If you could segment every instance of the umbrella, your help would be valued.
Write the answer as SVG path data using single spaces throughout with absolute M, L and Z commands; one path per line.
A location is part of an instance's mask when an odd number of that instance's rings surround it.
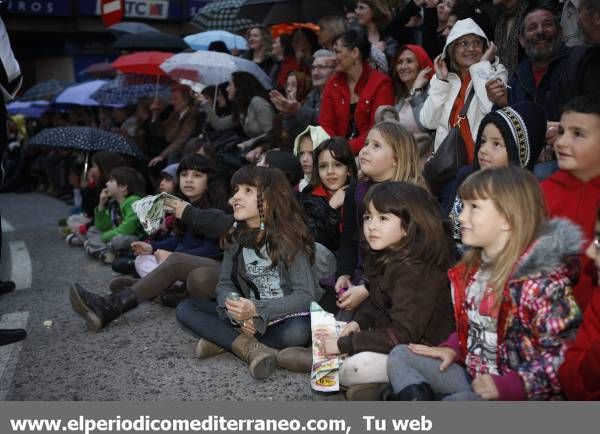
M 97 106 L 100 104 L 90 96 L 108 81 L 104 80 L 95 80 L 69 87 L 62 92 L 54 99 L 53 104 L 60 105 L 69 105 L 92 106 Z
M 201 51 L 193 53 L 183 53 L 177 54 L 165 61 L 160 67 L 164 71 L 171 77 L 175 79 L 181 78 L 181 73 L 186 71 L 197 73 L 197 80 L 203 84 L 208 85 L 217 85 L 230 79 L 233 72 L 240 71 L 245 71 L 250 73 L 256 77 L 266 89 L 271 89 L 272 85 L 271 80 L 263 70 L 254 62 L 224 53 Z M 187 76 L 185 78 L 189 79 L 191 77 Z
M 241 18 L 237 18 L 238 13 L 243 0 L 226 0 L 222 1 L 216 1 L 209 3 L 199 10 L 190 22 L 203 31 L 214 30 L 223 30 L 235 33 L 240 33 L 257 24 L 256 22 L 248 19 Z
M 159 32 L 159 30 L 147 24 L 139 22 L 122 22 L 109 26 L 107 30 L 117 36 L 120 36 L 124 34 L 135 34 L 145 32 Z
M 180 52 L 190 47 L 177 35 L 160 32 L 152 31 L 133 34 L 126 34 L 118 38 L 113 45 L 114 49 L 131 51 L 140 50 L 152 50 L 172 52 Z
M 323 16 L 333 15 L 344 16 L 344 0 L 245 0 L 241 6 L 238 14 L 238 18 L 246 18 L 263 23 L 266 25 L 272 25 L 287 22 L 316 22 Z
M 158 66 L 174 54 L 157 51 L 145 51 L 121 56 L 115 60 L 112 64 L 113 67 L 123 72 L 127 73 L 156 75 L 164 75 L 164 73 Z
M 87 75 L 92 77 L 101 78 L 101 77 L 108 78 L 113 78 L 116 74 L 116 70 L 110 62 L 102 62 L 100 63 L 95 63 L 90 65 L 81 71 L 76 75 L 80 76 Z
M 149 97 L 153 98 L 160 97 L 168 100 L 170 97 L 170 88 L 165 77 L 161 77 L 157 86 L 155 77 L 149 76 L 134 76 L 122 75 L 106 83 L 90 96 L 101 105 L 106 106 L 122 106 L 136 104 L 139 99 L 143 97 Z
M 9 115 L 22 115 L 29 118 L 39 118 L 48 108 L 50 102 L 43 100 L 37 101 L 15 101 L 7 105 L 7 111 Z
M 220 30 L 213 30 L 191 35 L 185 37 L 184 40 L 193 50 L 208 50 L 209 44 L 215 41 L 220 41 L 224 42 L 229 50 L 237 49 L 246 50 L 248 48 L 246 39 L 241 36 L 233 34 L 229 32 Z
M 69 149 L 86 152 L 105 150 L 136 157 L 143 158 L 143 154 L 135 144 L 121 135 L 96 128 L 72 126 L 74 127 L 66 127 L 46 128 L 28 140 L 28 144 L 35 146 L 44 146 Z
M 65 89 L 74 84 L 74 82 L 52 79 L 37 84 L 28 89 L 19 100 L 22 101 L 50 100 Z
M 318 33 L 320 29 L 318 25 L 311 23 L 280 23 L 282 24 L 277 24 L 270 27 L 271 36 L 275 39 L 282 34 L 292 34 L 295 29 L 302 28 L 306 28 L 313 31 L 313 32 Z

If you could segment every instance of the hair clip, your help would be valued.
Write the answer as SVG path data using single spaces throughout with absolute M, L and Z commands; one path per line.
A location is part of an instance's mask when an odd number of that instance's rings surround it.
M 238 226 L 238 221 L 234 221 L 233 225 L 233 229 L 237 229 L 239 225 Z
M 263 231 L 265 230 L 265 226 L 264 222 L 261 221 L 260 224 L 260 230 Z

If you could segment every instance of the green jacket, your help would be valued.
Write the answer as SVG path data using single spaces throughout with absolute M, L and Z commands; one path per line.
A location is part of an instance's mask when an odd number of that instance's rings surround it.
M 131 195 L 124 200 L 120 205 L 120 209 L 122 217 L 122 221 L 120 225 L 116 227 L 113 227 L 110 217 L 109 209 L 106 207 L 100 212 L 96 207 L 95 212 L 94 224 L 102 233 L 102 242 L 108 242 L 117 235 L 142 235 L 143 232 L 138 219 L 132 207 L 133 203 L 140 199 L 140 197 L 136 195 Z

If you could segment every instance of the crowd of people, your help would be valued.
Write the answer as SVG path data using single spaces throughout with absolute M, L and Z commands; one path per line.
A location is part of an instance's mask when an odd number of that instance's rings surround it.
M 175 308 L 180 327 L 198 339 L 195 354 L 200 360 L 228 351 L 247 363 L 252 377 L 263 380 L 277 368 L 309 373 L 312 365 L 310 302 L 316 302 L 347 324 L 339 337 L 313 343 L 323 354 L 346 356 L 338 375 L 348 400 L 598 400 L 600 394 L 600 95 L 596 81 L 600 73 L 600 1 L 504 0 L 360 0 L 348 15 L 322 17 L 318 33 L 304 26 L 274 39 L 267 27 L 255 26 L 246 31 L 249 50 L 241 55 L 259 66 L 273 82 L 270 90 L 249 72 L 237 71 L 221 84 L 196 92 L 181 84 L 172 85 L 170 101 L 143 97 L 132 107 L 45 113 L 40 119 L 13 118 L 8 125 L 10 145 L 4 155 L 2 191 L 44 191 L 72 202 L 72 211 L 60 225 L 67 242 L 122 273 L 108 284 L 110 295 L 73 283 L 69 301 L 91 330 L 98 331 L 142 303 L 153 300 Z M 145 153 L 145 163 L 103 150 L 91 156 L 90 170 L 85 171 L 84 156 L 70 151 L 45 151 L 28 146 L 26 137 L 48 126 L 88 125 L 126 135 Z M 143 232 L 132 205 L 144 195 L 169 192 L 161 227 L 151 235 Z M 434 167 L 460 151 L 461 164 L 441 173 Z

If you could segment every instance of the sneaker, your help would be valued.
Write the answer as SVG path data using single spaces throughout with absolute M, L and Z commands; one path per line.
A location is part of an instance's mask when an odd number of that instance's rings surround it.
M 71 246 L 80 246 L 84 245 L 84 243 L 78 235 L 73 233 L 70 233 L 65 239 L 67 243 Z
M 113 263 L 115 261 L 116 257 L 114 253 L 110 250 L 104 250 L 106 251 L 101 252 L 99 256 L 99 259 L 104 263 L 109 265 Z

